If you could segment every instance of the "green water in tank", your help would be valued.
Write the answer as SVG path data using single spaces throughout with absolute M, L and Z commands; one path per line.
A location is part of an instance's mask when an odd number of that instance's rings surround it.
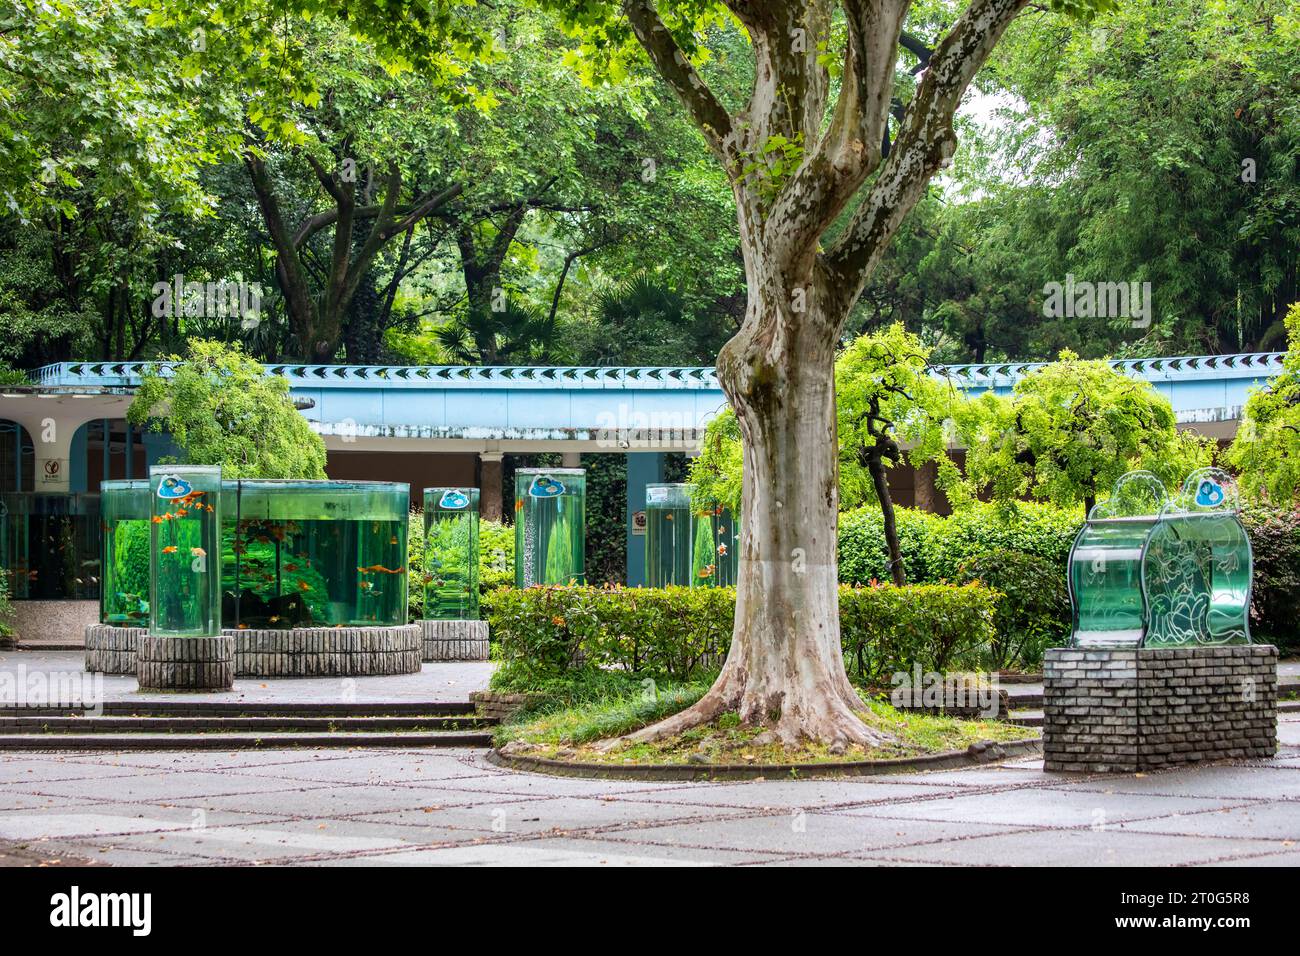
M 425 488 L 424 495 L 425 564 L 421 583 L 425 599 L 425 620 L 476 620 L 479 616 L 479 488 Z
M 691 586 L 714 587 L 733 586 L 737 583 L 739 564 L 739 527 L 729 510 L 719 505 L 708 506 L 697 503 L 692 505 L 691 520 Z
M 151 510 L 149 628 L 151 635 L 177 638 L 215 636 L 221 632 L 219 548 L 221 544 L 221 475 L 218 467 L 182 466 L 151 466 L 149 479 Z
M 221 546 L 221 590 L 227 628 L 272 628 L 398 625 L 407 623 L 407 533 L 409 485 L 383 482 L 290 480 L 246 480 L 224 483 Z
M 692 487 L 687 484 L 651 484 L 646 486 L 646 524 L 645 541 L 647 585 L 651 587 L 687 586 L 691 583 L 692 569 L 692 518 L 690 492 Z
M 118 626 L 146 626 L 149 618 L 149 572 L 150 550 L 151 486 L 147 479 L 102 481 L 100 487 L 102 545 L 102 585 L 100 595 L 100 622 Z
M 585 584 L 585 470 L 562 469 L 518 469 L 515 478 L 516 587 L 520 588 L 540 584 Z

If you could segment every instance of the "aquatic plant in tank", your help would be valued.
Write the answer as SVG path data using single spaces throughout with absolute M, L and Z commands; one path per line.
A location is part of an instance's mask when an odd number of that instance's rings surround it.
M 515 474 L 515 582 L 520 588 L 541 584 L 585 584 L 585 469 L 556 469 L 518 469 Z
M 149 629 L 152 635 L 178 638 L 216 636 L 221 632 L 220 572 L 221 471 L 219 467 L 160 465 L 150 467 L 151 532 L 150 609 Z
M 424 524 L 425 538 L 424 569 L 421 580 L 424 596 L 424 617 L 428 620 L 477 620 L 479 616 L 479 488 L 425 488 L 424 493 Z
M 92 600 L 99 597 L 101 573 L 100 534 L 100 503 L 98 494 L 75 493 L 6 492 L 0 495 L 0 567 L 7 576 L 10 596 L 16 600 Z
M 692 529 L 691 486 L 687 484 L 651 484 L 646 486 L 646 532 L 645 537 L 647 585 L 651 587 L 689 586 L 692 576 Z
M 280 629 L 300 627 L 388 626 L 406 624 L 408 594 L 406 556 L 409 485 L 399 483 L 339 481 L 250 479 L 226 482 L 224 497 L 226 504 L 222 530 L 221 587 L 226 626 L 238 629 Z
M 102 481 L 100 487 L 102 546 L 102 581 L 100 597 L 100 622 L 125 627 L 146 627 L 149 619 L 150 560 L 152 503 L 152 486 L 148 479 Z
M 738 578 L 739 560 L 739 528 L 729 509 L 718 504 L 693 502 L 691 513 L 691 585 L 699 587 L 735 586 Z

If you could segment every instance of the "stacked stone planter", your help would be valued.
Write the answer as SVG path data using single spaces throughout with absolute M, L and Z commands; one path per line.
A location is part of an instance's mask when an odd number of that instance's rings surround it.
M 245 629 L 224 631 L 235 643 L 235 672 L 240 677 L 331 677 L 407 674 L 418 673 L 421 668 L 421 629 L 418 624 L 401 626 L 280 629 Z
M 148 634 L 147 628 L 133 627 L 119 627 L 112 625 L 95 623 L 85 628 L 85 644 L 84 665 L 86 671 L 117 675 L 135 675 L 137 671 L 137 651 L 139 639 Z
M 1058 648 L 1047 651 L 1044 662 L 1044 769 L 1049 771 L 1132 772 L 1205 761 L 1271 757 L 1277 752 L 1277 649 L 1269 644 L 1208 647 L 1123 649 Z
M 489 656 L 489 631 L 487 622 L 479 620 L 424 620 L 419 623 L 422 630 L 423 661 L 478 661 L 487 660 Z
M 141 691 L 158 691 L 230 690 L 233 684 L 235 639 L 227 636 L 207 637 L 154 637 L 147 634 L 140 637 L 137 644 L 137 677 Z

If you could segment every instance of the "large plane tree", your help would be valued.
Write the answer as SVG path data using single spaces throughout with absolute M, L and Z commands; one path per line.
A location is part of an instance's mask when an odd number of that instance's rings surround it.
M 726 663 L 711 690 L 694 706 L 631 736 L 642 741 L 673 735 L 732 711 L 787 744 L 809 739 L 831 743 L 875 745 L 884 737 L 860 718 L 862 705 L 844 670 L 838 617 L 836 531 L 839 492 L 834 377 L 836 348 L 850 310 L 905 217 L 955 151 L 954 115 L 972 79 L 1027 0 L 976 0 L 952 10 L 951 24 L 937 41 L 905 35 L 908 0 L 731 0 L 723 5 L 686 0 L 626 0 L 620 5 L 594 0 L 547 0 L 576 27 L 612 45 L 629 29 L 702 134 L 730 181 L 736 205 L 749 296 L 743 325 L 718 356 L 719 379 L 738 416 L 744 451 L 741 559 L 733 640 Z M 755 80 L 747 102 L 736 112 L 726 108 L 702 75 L 701 27 L 722 11 L 738 20 L 750 39 Z M 910 98 L 900 103 L 898 76 L 906 49 L 919 59 L 918 78 Z

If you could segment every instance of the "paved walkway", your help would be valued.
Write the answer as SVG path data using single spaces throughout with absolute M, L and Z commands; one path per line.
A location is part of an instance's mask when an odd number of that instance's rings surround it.
M 870 779 L 699 784 L 591 781 L 507 772 L 486 764 L 480 751 L 265 751 L 236 753 L 0 754 L 0 854 L 37 854 L 41 859 L 83 858 L 112 864 L 555 865 L 798 864 L 1300 865 L 1300 717 L 1286 717 L 1279 727 L 1284 749 L 1276 760 L 1143 775 L 1075 776 L 1043 773 L 1036 759 L 966 770 Z
M 485 688 L 494 665 L 488 662 L 462 662 L 458 663 L 424 663 L 420 674 L 349 678 L 235 679 L 233 691 L 184 694 L 185 701 L 274 702 L 290 703 L 347 701 L 356 703 L 467 701 L 471 692 Z M 0 674 L 25 672 L 29 675 L 77 675 L 78 679 L 84 674 L 84 651 L 42 651 L 22 650 L 0 652 Z M 102 693 L 104 701 L 178 699 L 176 694 L 163 692 L 142 693 L 134 676 L 103 675 Z M 32 705 L 44 702 L 41 697 L 50 681 L 30 682 L 28 703 Z

